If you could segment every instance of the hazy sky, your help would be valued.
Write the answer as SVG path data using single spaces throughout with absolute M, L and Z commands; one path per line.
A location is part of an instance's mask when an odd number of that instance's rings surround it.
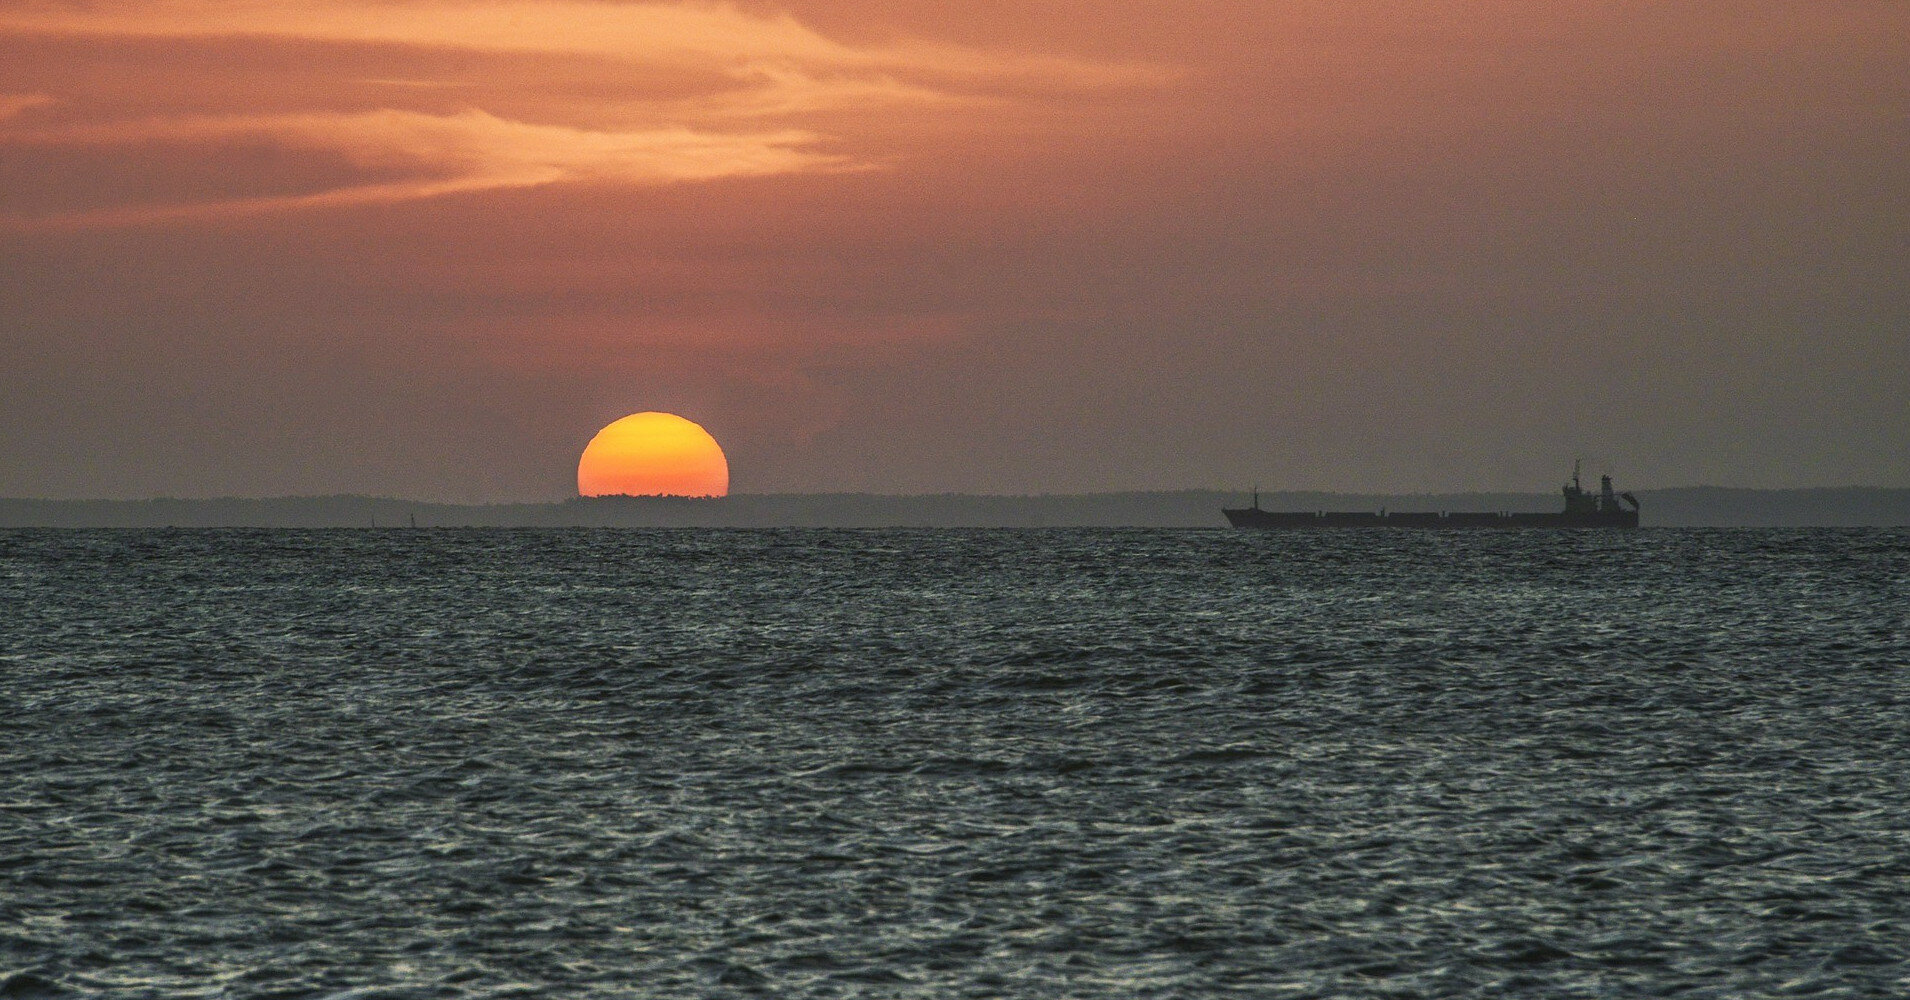
M 0 27 L 0 496 L 115 497 L 364 493 L 452 501 L 556 499 L 573 494 L 577 454 L 600 426 L 636 410 L 670 410 L 702 423 L 728 450 L 734 491 L 1055 492 L 1198 487 L 1373 490 L 1550 489 L 1578 456 L 1630 486 L 1910 484 L 1910 4 L 1901 0 L 1267 1 L 829 0 L 726 4 L 513 0 L 6 0 Z

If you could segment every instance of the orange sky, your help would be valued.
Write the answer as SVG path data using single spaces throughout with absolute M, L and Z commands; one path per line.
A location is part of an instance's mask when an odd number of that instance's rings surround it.
M 458 501 L 564 497 L 584 441 L 615 416 L 654 408 L 697 419 L 729 452 L 734 491 L 1046 491 L 1233 486 L 1364 489 L 1545 488 L 1580 454 L 1636 484 L 1910 485 L 1910 296 L 1901 263 L 1910 253 L 1910 4 L 1878 2 L 1121 3 L 1083 15 L 1079 3 L 832 0 L 770 4 L 358 0 L 11 2 L 0 8 L 0 365 L 11 383 L 0 397 L 0 496 L 129 496 L 361 492 Z

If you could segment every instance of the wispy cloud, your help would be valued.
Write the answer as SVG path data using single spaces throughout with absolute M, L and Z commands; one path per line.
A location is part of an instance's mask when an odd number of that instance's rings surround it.
M 888 124 L 878 110 L 908 104 L 927 108 L 1014 104 L 1016 94 L 1126 87 L 1165 79 L 1160 69 L 909 41 L 867 46 L 838 43 L 786 15 L 755 15 L 721 3 L 593 3 L 592 0 L 422 0 L 403 4 L 367 0 L 130 0 L 116 5 L 14 0 L 0 10 L 0 36 L 14 39 L 149 38 L 247 45 L 247 40 L 292 40 L 326 49 L 405 46 L 421 55 L 464 52 L 477 61 L 464 75 L 431 72 L 432 58 L 413 59 L 397 76 L 357 72 L 313 85 L 309 65 L 299 85 L 274 95 L 276 110 L 235 108 L 216 67 L 167 66 L 187 84 L 167 95 L 167 109 L 120 110 L 96 99 L 61 108 L 66 125 L 25 128 L 24 112 L 55 101 L 58 94 L 0 95 L 0 145 L 57 146 L 138 156 L 141 144 L 205 145 L 208 155 L 235 140 L 332 153 L 382 174 L 320 191 L 133 207 L 99 204 L 40 224 L 119 225 L 172 217 L 414 200 L 455 193 L 588 181 L 634 185 L 841 170 L 872 165 L 831 150 L 831 139 L 804 118 L 827 113 L 831 132 L 859 126 L 879 137 L 855 148 L 880 150 L 879 134 Z M 542 78 L 485 79 L 484 60 L 527 54 L 568 62 L 558 77 L 590 85 L 567 90 Z M 382 107 L 365 108 L 366 84 Z M 686 89 L 663 79 L 704 81 Z M 441 102 L 454 95 L 463 109 L 445 108 Z M 204 82 L 195 107 L 194 79 Z
M 42 94 L 8 94 L 0 93 L 0 122 L 23 114 L 30 109 L 55 103 L 52 97 Z
M 1027 75 L 1089 85 L 1159 80 L 1158 68 L 1108 64 L 1039 54 L 1007 53 L 913 41 L 858 47 L 833 41 L 785 14 L 757 15 L 718 3 L 612 3 L 589 0 L 427 0 L 403 4 L 349 0 L 154 0 L 102 6 L 31 0 L 14 0 L 0 15 L 0 29 L 79 35 L 109 35 L 181 38 L 269 36 L 321 41 L 433 46 L 477 51 L 562 53 L 645 63 L 675 61 L 701 66 L 726 63 L 739 68 L 768 61 L 849 70 L 895 70 L 953 76 Z
M 799 130 L 753 133 L 710 133 L 681 128 L 612 132 L 509 121 L 476 109 L 444 116 L 389 109 L 363 113 L 179 118 L 63 128 L 15 135 L 16 142 L 45 145 L 127 144 L 156 142 L 205 143 L 267 138 L 289 147 L 328 151 L 366 169 L 392 169 L 415 174 L 407 179 L 339 187 L 317 193 L 103 210 L 71 215 L 55 221 L 80 225 L 125 224 L 169 218 L 400 201 L 448 194 L 573 182 L 652 184 L 850 168 L 845 158 L 811 151 L 817 136 Z

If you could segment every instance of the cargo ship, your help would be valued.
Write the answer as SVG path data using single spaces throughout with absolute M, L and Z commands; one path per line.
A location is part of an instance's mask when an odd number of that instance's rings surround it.
M 1575 462 L 1571 481 L 1562 487 L 1565 509 L 1556 513 L 1488 512 L 1401 512 L 1271 511 L 1260 509 L 1257 489 L 1250 508 L 1223 508 L 1223 513 L 1233 527 L 1263 529 L 1361 528 L 1501 529 L 1520 528 L 1638 528 L 1640 502 L 1629 492 L 1615 494 L 1610 475 L 1602 476 L 1597 494 L 1581 488 L 1578 466 Z

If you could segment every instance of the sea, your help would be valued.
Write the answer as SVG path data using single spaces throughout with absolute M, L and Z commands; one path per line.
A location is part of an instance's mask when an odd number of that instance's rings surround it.
M 398 530 L 25 530 L 0 532 L 0 997 L 472 998 L 487 997 L 1273 997 L 1899 997 L 1910 995 L 1910 530 L 1373 531 L 1081 530 Z

